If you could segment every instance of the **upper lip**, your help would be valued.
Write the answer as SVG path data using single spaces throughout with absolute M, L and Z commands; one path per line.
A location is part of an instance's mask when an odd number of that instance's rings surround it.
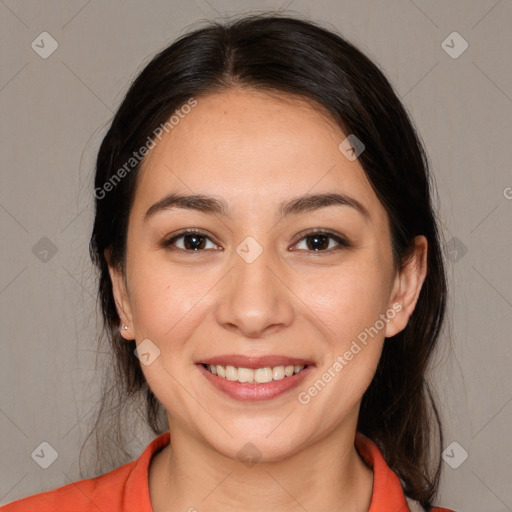
M 251 356 L 235 354 L 223 355 L 211 357 L 198 362 L 198 364 L 203 364 L 227 366 L 232 366 L 253 369 L 267 367 L 286 366 L 311 365 L 314 363 L 309 360 L 281 355 Z

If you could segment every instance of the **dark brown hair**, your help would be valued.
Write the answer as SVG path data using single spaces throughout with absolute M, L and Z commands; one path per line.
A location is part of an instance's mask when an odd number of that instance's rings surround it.
M 422 234 L 428 239 L 428 271 L 415 309 L 405 329 L 385 343 L 376 373 L 362 400 L 357 429 L 373 440 L 380 448 L 388 464 L 402 478 L 405 494 L 427 507 L 436 496 L 440 479 L 442 432 L 439 416 L 426 375 L 442 328 L 447 296 L 445 272 L 436 220 L 431 201 L 431 177 L 426 154 L 406 110 L 382 72 L 361 51 L 334 32 L 311 22 L 291 17 L 266 14 L 246 17 L 227 23 L 212 22 L 183 36 L 152 59 L 132 84 L 117 112 L 99 150 L 94 189 L 105 191 L 105 185 L 129 160 L 134 152 L 154 136 L 154 130 L 191 98 L 236 86 L 247 87 L 301 97 L 322 107 L 346 134 L 353 134 L 366 145 L 358 160 L 389 216 L 395 268 L 403 267 L 411 253 L 413 237 Z M 139 168 L 138 163 L 106 193 L 95 193 L 95 219 L 90 245 L 90 254 L 99 271 L 99 297 L 104 323 L 104 332 L 113 360 L 94 430 L 98 427 L 100 417 L 108 413 L 112 418 L 132 403 L 130 399 L 141 398 L 147 423 L 156 435 L 167 429 L 163 408 L 146 383 L 138 360 L 134 355 L 135 341 L 127 342 L 119 334 L 119 320 L 113 297 L 106 256 L 108 250 L 114 264 L 122 270 L 125 256 L 127 225 Z M 119 418 L 109 425 L 106 435 L 121 448 L 125 448 L 125 440 L 120 433 Z

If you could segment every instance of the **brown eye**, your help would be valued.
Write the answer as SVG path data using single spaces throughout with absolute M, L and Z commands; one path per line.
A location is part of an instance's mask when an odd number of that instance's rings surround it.
M 190 252 L 199 252 L 208 249 L 216 249 L 217 247 L 206 234 L 196 230 L 186 230 L 163 242 L 162 247 Z M 208 241 L 214 246 L 212 247 L 207 247 Z M 183 241 L 180 243 L 176 243 L 181 240 Z
M 304 241 L 306 241 L 303 250 L 314 252 L 329 252 L 340 249 L 342 247 L 350 247 L 351 245 L 347 240 L 340 236 L 329 231 L 317 230 L 318 231 L 313 231 L 303 234 L 304 235 L 294 247 L 296 247 Z M 335 241 L 333 246 L 330 241 Z

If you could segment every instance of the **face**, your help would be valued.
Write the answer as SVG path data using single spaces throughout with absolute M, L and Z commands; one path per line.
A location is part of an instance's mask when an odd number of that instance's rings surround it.
M 280 460 L 350 425 L 355 429 L 360 401 L 375 372 L 385 338 L 392 336 L 404 328 L 415 304 L 424 276 L 425 250 L 410 271 L 396 272 L 393 266 L 388 215 L 372 189 L 358 160 L 349 159 L 337 148 L 347 135 L 312 105 L 294 98 L 273 96 L 254 90 L 238 89 L 197 98 L 197 105 L 146 155 L 129 218 L 125 276 L 110 268 L 120 319 L 129 327 L 122 335 L 137 342 L 147 383 L 167 410 L 171 432 L 180 432 L 233 459 L 248 441 L 256 446 L 264 460 Z M 202 195 L 202 200 L 170 200 L 172 195 Z

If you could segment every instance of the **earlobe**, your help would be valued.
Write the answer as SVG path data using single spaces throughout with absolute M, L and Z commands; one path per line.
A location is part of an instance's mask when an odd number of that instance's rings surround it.
M 394 314 L 388 314 L 389 321 L 386 326 L 385 337 L 388 338 L 394 336 L 405 328 L 415 308 L 427 273 L 428 249 L 428 243 L 426 237 L 422 235 L 417 235 L 414 240 L 415 245 L 414 250 L 403 269 L 396 275 L 390 299 L 389 307 L 388 311 L 393 310 Z
M 122 330 L 120 325 L 120 333 L 125 339 L 130 340 L 134 339 L 133 324 L 131 309 L 123 273 L 115 266 L 109 263 L 108 268 L 110 277 L 112 284 L 112 292 L 122 327 Z

